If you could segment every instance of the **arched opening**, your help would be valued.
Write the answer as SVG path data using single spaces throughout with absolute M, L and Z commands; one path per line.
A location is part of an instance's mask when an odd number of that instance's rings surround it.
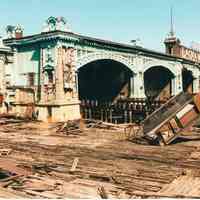
M 123 64 L 119 62 L 113 60 L 107 59 L 103 59 L 101 60 L 97 60 L 89 63 L 81 67 L 78 71 L 79 94 L 79 98 L 82 100 L 83 99 L 93 100 L 106 101 L 113 101 L 117 99 L 118 98 L 124 97 L 128 97 L 130 94 L 130 79 L 133 75 L 132 71 L 126 66 Z
M 188 92 L 192 94 L 193 92 L 193 82 L 194 78 L 192 74 L 192 71 L 188 70 L 185 68 L 182 70 L 182 78 L 183 90 L 184 92 Z
M 172 93 L 172 80 L 174 77 L 173 73 L 168 69 L 162 66 L 155 66 L 150 68 L 144 72 L 144 83 L 145 93 L 146 97 L 151 99 L 158 100 L 166 100 L 170 98 Z

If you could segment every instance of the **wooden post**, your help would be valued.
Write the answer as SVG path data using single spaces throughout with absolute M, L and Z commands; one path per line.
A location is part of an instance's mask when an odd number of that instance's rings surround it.
M 89 119 L 92 119 L 92 115 L 91 106 L 89 109 Z
M 84 111 L 84 118 L 87 119 L 88 117 L 87 112 L 87 108 L 85 106 Z
M 110 123 L 112 123 L 112 108 L 110 108 Z
M 132 117 L 132 110 L 129 110 L 129 123 L 132 123 L 133 122 Z

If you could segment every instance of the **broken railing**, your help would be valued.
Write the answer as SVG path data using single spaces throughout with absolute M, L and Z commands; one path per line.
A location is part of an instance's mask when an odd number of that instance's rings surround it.
M 131 123 L 135 122 L 138 123 L 145 119 L 146 117 L 147 116 L 157 109 L 164 103 L 166 102 L 162 101 L 156 101 L 152 100 L 142 99 L 128 98 L 130 99 L 119 100 L 115 103 L 106 101 L 88 100 L 82 100 L 81 103 L 81 113 L 83 118 L 86 119 L 92 119 L 99 120 L 112 123 Z

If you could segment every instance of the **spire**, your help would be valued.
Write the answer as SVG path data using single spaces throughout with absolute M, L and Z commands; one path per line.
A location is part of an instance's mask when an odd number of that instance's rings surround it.
M 171 55 L 180 56 L 180 50 L 181 46 L 180 48 L 181 43 L 180 39 L 175 36 L 174 28 L 173 13 L 173 8 L 171 5 L 170 12 L 170 29 L 169 33 L 164 41 L 165 47 L 165 51 L 166 53 Z
M 173 13 L 173 8 L 171 5 L 170 12 L 171 23 L 169 36 L 172 37 L 176 36 L 175 35 L 174 28 Z

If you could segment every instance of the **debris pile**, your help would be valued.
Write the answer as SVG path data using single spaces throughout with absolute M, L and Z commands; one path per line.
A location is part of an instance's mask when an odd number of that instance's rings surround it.
M 199 117 L 200 109 L 200 94 L 196 94 L 195 96 L 190 95 L 192 94 L 182 92 L 168 101 L 162 106 L 145 119 L 143 123 L 143 133 L 145 138 L 153 143 L 158 143 L 161 145 L 165 145 L 170 143 L 174 141 L 181 133 L 181 132 L 194 122 Z
M 11 172 L 5 179 L 0 180 L 0 196 L 5 194 L 9 197 L 15 196 L 27 198 L 124 198 L 128 198 L 148 196 L 166 196 L 165 193 L 158 193 L 165 187 L 166 187 L 183 174 L 185 174 L 185 169 L 190 169 L 195 171 L 199 170 L 199 155 L 200 149 L 198 146 L 181 143 L 163 148 L 158 146 L 133 144 L 127 140 L 120 140 L 116 139 L 116 131 L 96 128 L 87 128 L 83 130 L 84 134 L 78 134 L 76 138 L 70 137 L 60 137 L 58 133 L 55 134 L 53 127 L 50 132 L 48 127 L 43 127 L 38 123 L 27 122 L 21 124 L 21 129 L 16 129 L 17 134 L 10 133 L 8 138 L 6 133 L 2 135 L 1 130 L 0 147 L 3 153 L 0 159 L 0 170 Z M 125 125 L 120 127 L 125 127 L 127 134 L 131 131 L 135 130 L 137 126 Z M 13 127 L 6 124 L 0 128 L 6 128 L 13 131 Z M 41 143 L 41 139 L 37 140 L 31 140 L 34 136 L 47 141 Z M 12 194 L 1 192 L 5 190 Z M 45 130 L 48 129 L 49 135 Z M 35 132 L 39 129 L 38 133 Z
M 0 117 L 0 125 L 7 124 L 11 124 L 11 123 L 15 124 L 23 122 L 27 122 L 32 121 L 32 120 L 25 118 L 20 117 L 15 115 L 7 114 L 1 114 Z
M 56 123 L 56 132 L 58 133 L 62 133 L 66 135 L 73 134 L 78 134 L 82 132 L 82 130 L 80 126 L 80 122 L 81 124 L 80 120 L 73 120 L 75 121 L 70 121 L 58 123 Z
M 198 111 L 198 103 L 189 96 L 180 94 L 179 98 L 183 98 L 184 106 L 175 98 L 164 106 L 162 107 L 161 111 L 166 110 L 162 117 L 158 116 L 159 110 L 150 116 L 146 122 L 150 122 L 152 118 L 154 123 L 146 127 L 145 121 L 143 127 L 133 124 L 114 124 L 93 120 L 72 121 L 47 125 L 39 122 L 27 121 L 22 120 L 18 123 L 14 123 L 6 118 L 1 118 L 2 123 L 0 127 L 0 197 L 5 198 L 83 198 L 125 198 L 150 197 L 177 197 L 182 195 L 189 198 L 200 196 L 199 190 L 200 180 L 200 135 L 195 138 L 189 137 L 199 125 L 191 115 L 195 117 L 193 110 Z M 186 128 L 181 128 L 177 135 L 182 138 L 182 142 L 177 142 L 178 138 L 174 139 L 169 145 L 164 147 L 149 145 L 143 145 L 146 141 L 143 133 L 151 133 L 157 136 L 158 131 L 164 130 L 163 125 L 170 122 L 177 113 L 181 122 L 187 122 L 182 118 L 186 116 L 193 122 L 188 121 Z M 181 189 L 182 184 L 190 190 L 188 194 Z M 191 188 L 193 183 L 196 187 L 196 190 Z M 188 184 L 187 180 L 191 180 L 192 184 Z M 175 108 L 176 112 L 171 112 Z M 196 123 L 192 127 L 194 120 Z M 129 141 L 135 141 L 134 144 Z M 184 129 L 187 133 L 182 132 Z M 64 137 L 60 137 L 63 133 Z

